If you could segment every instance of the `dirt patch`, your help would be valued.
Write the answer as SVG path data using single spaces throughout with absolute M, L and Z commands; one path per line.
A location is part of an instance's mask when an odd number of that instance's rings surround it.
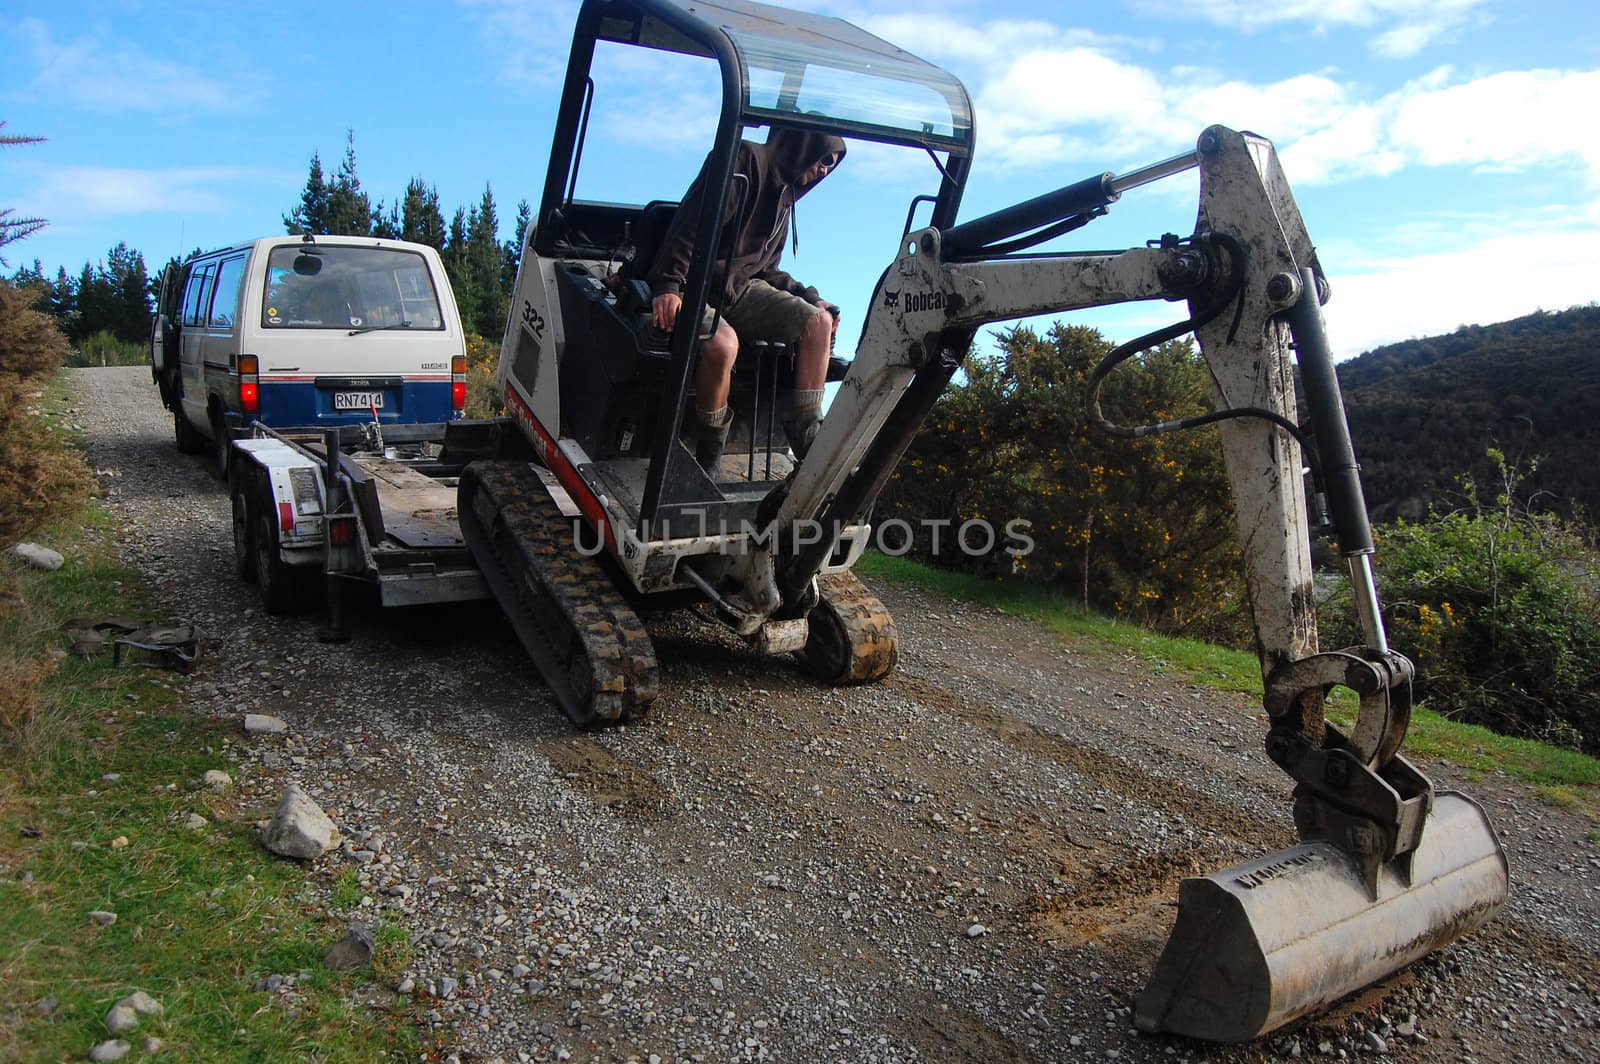
M 627 819 L 650 823 L 663 821 L 672 815 L 671 792 L 645 770 L 615 754 L 595 738 L 586 735 L 541 742 L 539 748 L 560 776 L 578 788 L 596 803 Z

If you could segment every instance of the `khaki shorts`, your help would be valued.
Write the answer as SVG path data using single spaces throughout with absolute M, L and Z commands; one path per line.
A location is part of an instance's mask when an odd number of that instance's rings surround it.
M 734 329 L 743 344 L 752 344 L 758 341 L 796 346 L 802 332 L 812 316 L 821 309 L 798 296 L 779 290 L 763 280 L 752 280 L 738 299 L 723 310 L 723 317 Z M 708 305 L 703 313 L 701 327 L 705 336 L 710 334 L 715 308 Z

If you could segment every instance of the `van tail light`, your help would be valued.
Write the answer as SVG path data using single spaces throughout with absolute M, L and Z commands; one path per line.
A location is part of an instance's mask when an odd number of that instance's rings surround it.
M 240 406 L 245 415 L 256 415 L 259 411 L 259 398 L 258 359 L 252 355 L 240 355 L 238 360 L 240 387 Z
M 466 381 L 467 361 L 465 355 L 456 355 L 451 358 L 451 400 L 452 410 L 457 413 L 464 411 L 466 405 L 467 389 Z

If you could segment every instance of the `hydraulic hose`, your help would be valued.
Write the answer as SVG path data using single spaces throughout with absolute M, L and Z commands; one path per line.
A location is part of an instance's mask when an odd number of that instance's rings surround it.
M 1197 428 L 1233 419 L 1253 418 L 1268 421 L 1295 439 L 1310 470 L 1319 510 L 1326 493 L 1315 444 L 1311 436 L 1297 424 L 1274 411 L 1259 407 L 1237 407 L 1170 421 L 1133 426 L 1124 426 L 1111 421 L 1103 414 L 1099 399 L 1100 388 L 1113 369 L 1125 361 L 1154 347 L 1198 330 L 1216 319 L 1232 303 L 1234 307 L 1234 317 L 1230 327 L 1229 341 L 1234 339 L 1242 319 L 1246 257 L 1244 246 L 1227 234 L 1214 233 L 1205 238 L 1227 250 L 1231 265 L 1229 285 L 1209 305 L 1185 320 L 1145 334 L 1116 347 L 1097 364 L 1088 381 L 1085 404 L 1090 423 L 1099 431 L 1114 438 L 1135 439 L 1158 434 Z

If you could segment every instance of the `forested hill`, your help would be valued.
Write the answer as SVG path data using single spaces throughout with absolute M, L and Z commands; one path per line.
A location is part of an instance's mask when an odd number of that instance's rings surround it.
M 1542 312 L 1491 326 L 1463 326 L 1454 333 L 1384 346 L 1339 365 L 1338 370 L 1369 505 L 1376 519 L 1421 518 L 1430 506 L 1443 511 L 1457 507 L 1462 497 L 1456 480 L 1465 472 L 1474 476 L 1484 502 L 1493 502 L 1499 481 L 1485 455 L 1494 446 L 1514 462 L 1538 459 L 1538 469 L 1516 492 L 1523 499 L 1536 495 L 1534 507 L 1570 514 L 1579 509 L 1591 525 L 1600 519 L 1600 305 L 1550 313 Z

